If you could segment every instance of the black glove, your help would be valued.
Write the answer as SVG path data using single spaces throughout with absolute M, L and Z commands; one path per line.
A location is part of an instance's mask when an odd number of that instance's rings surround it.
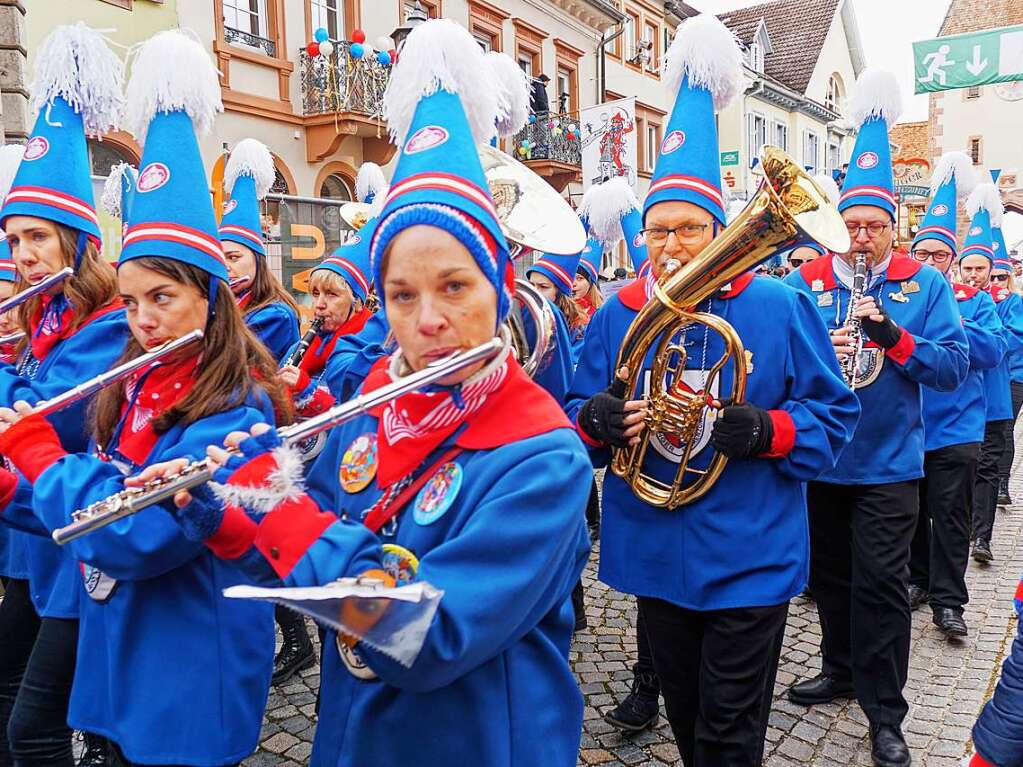
M 628 447 L 628 440 L 624 435 L 626 428 L 624 421 L 626 400 L 615 396 L 606 390 L 594 395 L 585 402 L 579 411 L 578 424 L 584 433 L 595 441 L 617 447 Z
M 731 458 L 741 458 L 759 455 L 769 449 L 773 438 L 774 428 L 768 411 L 750 404 L 744 404 L 723 407 L 715 421 L 711 437 L 711 443 L 716 450 Z
M 895 346 L 901 337 L 902 329 L 892 321 L 883 308 L 879 308 L 877 312 L 883 316 L 883 321 L 877 322 L 865 317 L 862 321 L 862 328 L 867 337 L 874 343 L 886 350 Z

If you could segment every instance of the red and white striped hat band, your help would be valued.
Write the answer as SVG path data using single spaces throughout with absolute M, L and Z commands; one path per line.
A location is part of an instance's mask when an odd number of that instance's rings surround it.
M 955 233 L 948 229 L 948 228 L 936 225 L 931 225 L 919 229 L 914 239 L 915 240 L 925 239 L 930 234 L 939 234 L 951 240 L 955 241 Z
M 15 266 L 12 262 L 8 261 L 0 261 L 0 274 L 16 275 L 17 271 Z
M 978 243 L 974 243 L 964 248 L 961 254 L 960 259 L 964 258 L 969 255 L 976 253 L 985 256 L 994 262 L 994 252 L 992 248 Z
M 862 196 L 872 196 L 879 197 L 888 202 L 893 206 L 897 203 L 894 194 L 885 188 L 874 186 L 856 186 L 842 193 L 840 198 L 840 202 L 844 202 L 850 198 Z
M 562 267 L 546 259 L 539 259 L 534 263 L 533 268 L 538 267 L 542 267 L 552 273 L 561 283 L 566 292 L 571 292 L 574 285 L 574 277 L 569 276 Z
M 682 175 L 669 175 L 658 180 L 651 185 L 648 191 L 648 195 L 668 189 L 686 189 L 701 194 L 720 208 L 724 208 L 723 196 L 720 189 L 700 178 Z
M 385 202 L 385 206 L 404 194 L 427 189 L 450 192 L 466 199 L 483 208 L 496 220 L 499 220 L 495 206 L 488 192 L 458 176 L 442 173 L 432 172 L 411 176 L 397 183 L 389 189 Z
M 226 262 L 220 241 L 204 232 L 169 222 L 148 222 L 129 227 L 123 238 L 123 248 L 135 243 L 147 241 L 161 241 L 179 244 L 191 247 L 215 259 L 226 267 Z
M 358 284 L 361 288 L 364 294 L 368 294 L 369 290 L 369 285 L 368 281 L 357 266 L 348 260 L 337 256 L 332 256 L 323 260 L 313 271 L 324 268 L 328 264 L 336 265 L 349 274 Z
M 226 225 L 219 227 L 219 233 L 223 239 L 223 235 L 234 235 L 239 236 L 251 242 L 262 252 L 264 244 L 261 236 L 246 228 L 234 225 Z
M 92 206 L 80 199 L 54 190 L 41 187 L 16 187 L 10 191 L 4 201 L 4 206 L 16 202 L 27 202 L 52 207 L 81 217 L 90 221 L 98 226 L 99 221 L 97 213 Z

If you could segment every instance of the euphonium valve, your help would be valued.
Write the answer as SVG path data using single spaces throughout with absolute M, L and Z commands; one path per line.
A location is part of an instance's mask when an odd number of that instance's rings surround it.
M 849 235 L 840 215 L 814 181 L 780 149 L 765 146 L 760 160 L 764 179 L 752 200 L 733 222 L 697 256 L 678 269 L 666 269 L 654 287 L 653 295 L 628 329 L 614 370 L 628 373 L 616 379 L 617 394 L 627 399 L 642 398 L 649 402 L 638 444 L 613 449 L 611 467 L 646 504 L 672 509 L 694 501 L 706 494 L 724 471 L 728 457 L 715 451 L 704 468 L 691 465 L 697 436 L 706 418 L 711 397 L 738 404 L 744 401 L 747 371 L 746 351 L 735 329 L 725 320 L 711 313 L 693 311 L 694 307 L 718 292 L 722 287 L 780 251 L 816 241 L 835 252 L 848 251 Z M 712 361 L 702 360 L 704 375 L 700 388 L 693 392 L 682 379 L 689 358 L 684 344 L 675 338 L 702 325 L 704 334 L 714 333 L 723 341 L 723 351 Z M 652 439 L 659 434 L 679 440 L 684 447 L 670 483 L 652 476 L 644 467 Z M 654 353 L 647 393 L 640 391 L 644 362 L 652 348 Z M 724 386 L 721 377 L 731 361 L 730 386 Z

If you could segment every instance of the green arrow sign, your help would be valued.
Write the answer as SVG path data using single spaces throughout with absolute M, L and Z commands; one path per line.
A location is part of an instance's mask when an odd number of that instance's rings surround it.
M 1019 80 L 1023 80 L 1023 25 L 974 32 L 913 43 L 915 67 L 915 93 L 925 93 Z

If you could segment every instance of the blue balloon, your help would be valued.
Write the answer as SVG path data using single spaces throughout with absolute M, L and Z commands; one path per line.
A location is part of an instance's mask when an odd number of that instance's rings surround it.
M 351 57 L 355 59 L 360 59 L 364 57 L 365 51 L 364 46 L 359 43 L 352 43 L 350 47 L 350 53 Z
M 528 120 L 530 124 L 535 124 L 537 120 L 536 115 L 534 114 L 530 114 Z
M 314 33 L 314 37 L 317 42 L 323 42 L 329 39 L 329 35 L 326 29 L 321 27 L 316 29 Z
M 389 52 L 385 51 L 378 51 L 376 58 L 381 65 L 386 66 L 391 63 L 391 58 Z

